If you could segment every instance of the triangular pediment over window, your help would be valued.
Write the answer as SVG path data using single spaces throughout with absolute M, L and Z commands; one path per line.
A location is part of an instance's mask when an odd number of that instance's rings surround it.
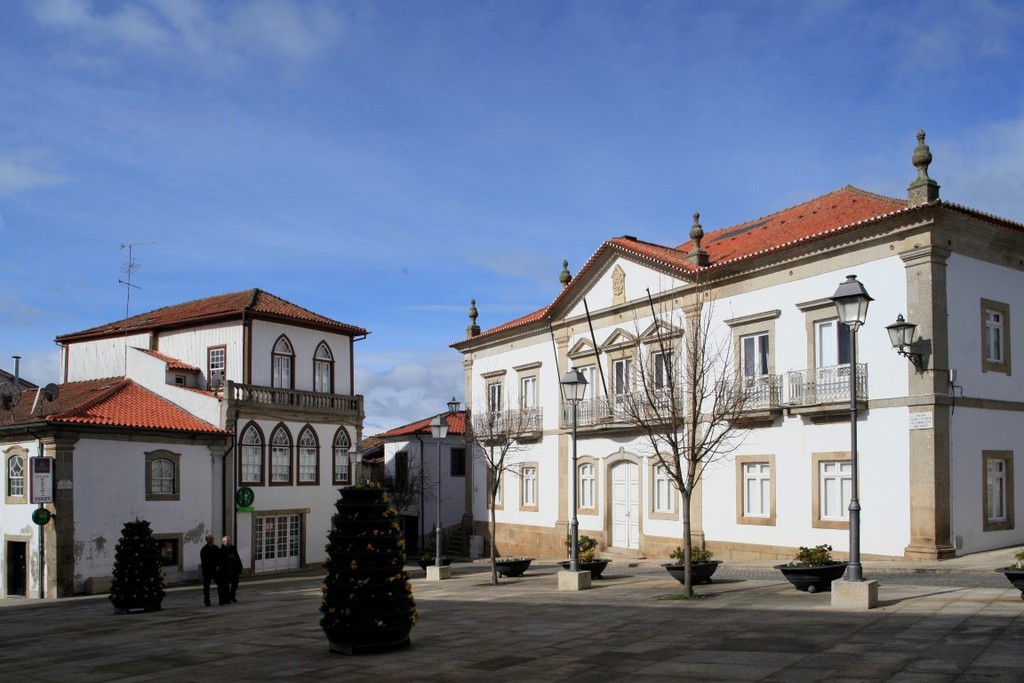
M 619 329 L 615 329 L 601 345 L 601 350 L 608 351 L 635 346 L 637 342 L 636 337 L 625 330 Z
M 568 350 L 568 357 L 573 360 L 576 360 L 593 356 L 595 355 L 595 349 L 593 343 L 586 339 L 580 339 Z
M 663 320 L 658 320 L 650 325 L 647 329 L 642 332 L 640 336 L 640 341 L 644 343 L 658 342 L 659 340 L 680 338 L 684 333 L 684 329 Z

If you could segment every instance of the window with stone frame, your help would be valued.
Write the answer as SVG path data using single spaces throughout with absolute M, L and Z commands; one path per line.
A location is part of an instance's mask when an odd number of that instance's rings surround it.
M 1013 451 L 1004 451 L 987 450 L 982 452 L 983 474 L 983 532 L 998 531 L 1014 529 L 1014 502 Z
M 241 439 L 240 454 L 240 480 L 242 484 L 251 485 L 262 485 L 264 481 L 264 443 L 262 433 L 255 423 L 249 423 L 243 430 Z
M 292 481 L 292 442 L 290 433 L 284 425 L 278 425 L 272 433 L 270 447 L 271 456 L 270 461 L 270 485 L 290 485 Z
M 538 468 L 536 463 L 529 463 L 523 465 L 520 470 L 520 509 L 526 511 L 536 511 L 539 509 L 538 504 Z
M 332 351 L 326 342 L 321 342 L 317 347 L 315 352 L 313 361 L 314 375 L 314 391 L 320 393 L 334 393 L 334 359 Z
M 597 470 L 595 464 L 591 462 L 585 462 L 580 464 L 578 468 L 579 504 L 579 508 L 586 510 L 594 510 L 597 506 Z
M 455 477 L 464 477 L 466 473 L 466 452 L 465 448 L 449 448 L 450 466 L 450 476 Z
M 811 453 L 811 462 L 814 469 L 814 485 L 812 503 L 812 528 L 849 529 L 849 505 L 852 494 L 852 463 L 849 452 Z
M 10 504 L 24 503 L 27 498 L 27 491 L 25 473 L 28 461 L 27 451 L 18 447 L 13 447 L 7 451 L 6 466 L 6 483 L 5 494 L 6 502 Z
M 319 481 L 319 451 L 318 442 L 315 432 L 308 424 L 300 433 L 298 441 L 298 471 L 297 484 L 302 485 L 316 485 Z
M 145 482 L 146 500 L 153 501 L 180 501 L 180 487 L 181 483 L 180 468 L 181 455 L 163 449 L 145 453 Z
M 774 455 L 746 455 L 735 457 L 737 484 L 737 524 L 774 526 L 776 518 Z
M 335 435 L 332 448 L 333 454 L 332 460 L 333 482 L 336 485 L 347 485 L 351 483 L 350 442 L 349 436 L 344 428 L 339 428 Z
M 1010 308 L 1007 304 L 982 298 L 981 303 L 982 370 L 984 372 L 993 372 L 1011 375 L 1010 340 Z
M 294 351 L 291 342 L 285 335 L 281 335 L 274 345 L 272 355 L 272 387 L 277 388 L 294 389 Z

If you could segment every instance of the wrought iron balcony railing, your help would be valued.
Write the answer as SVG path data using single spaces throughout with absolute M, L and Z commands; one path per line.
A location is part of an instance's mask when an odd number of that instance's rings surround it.
M 642 392 L 636 392 L 586 399 L 580 402 L 577 408 L 577 427 L 583 427 L 625 425 L 636 423 L 639 419 L 655 421 L 673 418 L 672 411 L 671 392 L 667 389 L 653 390 L 651 397 Z M 560 416 L 560 427 L 567 428 L 572 426 L 572 404 L 563 403 Z M 683 391 L 676 389 L 675 419 L 682 419 L 684 412 L 684 400 Z
M 473 430 L 477 438 L 486 440 L 490 438 L 505 437 L 518 437 L 540 433 L 543 428 L 543 412 L 541 408 L 536 408 L 517 409 L 473 414 L 472 419 Z
M 829 403 L 850 402 L 850 363 L 832 366 L 787 372 L 788 404 L 798 406 L 809 406 Z M 858 399 L 867 399 L 867 363 L 857 363 L 856 368 L 856 389 Z
M 740 392 L 744 395 L 738 397 L 733 393 L 732 397 L 739 402 L 744 412 L 780 409 L 782 404 L 782 389 L 783 383 L 781 375 L 764 375 L 757 377 L 746 377 L 731 383 L 729 388 L 731 392 Z

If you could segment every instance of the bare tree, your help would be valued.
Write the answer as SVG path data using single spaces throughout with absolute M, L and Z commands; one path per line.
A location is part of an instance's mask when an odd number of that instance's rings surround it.
M 515 476 L 519 474 L 519 464 L 508 456 L 527 447 L 522 442 L 525 436 L 540 433 L 542 426 L 541 411 L 537 408 L 526 408 L 492 411 L 489 406 L 479 412 L 473 411 L 467 417 L 466 440 L 472 451 L 487 467 L 487 504 L 489 512 L 491 579 L 492 585 L 498 585 L 498 576 L 496 567 L 497 555 L 495 540 L 496 528 L 495 502 L 506 472 Z
M 687 596 L 693 596 L 692 571 L 691 503 L 693 493 L 708 466 L 732 453 L 741 443 L 746 431 L 741 425 L 741 418 L 750 405 L 755 386 L 738 379 L 731 349 L 731 335 L 713 333 L 713 300 L 705 298 L 701 287 L 697 287 L 690 305 L 675 310 L 666 298 L 659 315 L 648 291 L 658 352 L 647 357 L 638 353 L 633 389 L 621 407 L 627 421 L 640 430 L 651 448 L 653 456 L 679 492 L 682 500 L 682 546 L 684 550 L 685 574 L 684 589 Z M 676 350 L 682 350 L 682 367 L 677 369 Z M 673 333 L 677 330 L 685 330 L 681 335 Z

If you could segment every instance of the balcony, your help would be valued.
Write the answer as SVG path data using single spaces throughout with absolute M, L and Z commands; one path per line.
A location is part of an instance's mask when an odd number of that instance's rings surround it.
M 760 423 L 769 423 L 782 414 L 782 392 L 783 380 L 781 375 L 764 375 L 757 377 L 746 377 L 729 384 L 730 400 L 736 401 L 736 405 L 742 414 L 742 418 L 737 421 L 749 426 L 754 426 Z
M 788 406 L 797 413 L 840 414 L 848 410 L 850 399 L 850 363 L 834 366 L 794 371 L 787 373 L 788 397 Z M 858 403 L 867 401 L 867 364 L 860 363 L 856 365 L 857 383 L 856 388 Z
M 508 438 L 528 440 L 539 438 L 543 430 L 543 412 L 541 408 L 525 408 L 474 414 L 472 418 L 472 425 L 476 437 L 485 443 L 492 441 L 499 441 Z
M 293 390 L 255 385 L 233 383 L 229 381 L 226 386 L 224 394 L 228 409 L 237 409 L 245 411 L 280 411 L 298 413 L 308 416 L 317 415 L 325 421 L 359 422 L 364 416 L 363 399 L 361 395 L 345 395 Z
M 606 397 L 586 399 L 580 402 L 577 409 L 577 428 L 601 428 L 624 427 L 635 425 L 637 408 L 642 409 L 644 416 L 653 422 L 667 420 L 672 416 L 671 396 L 668 390 L 655 390 L 650 400 L 643 392 L 634 392 Z M 561 408 L 560 425 L 563 429 L 572 426 L 572 406 L 566 402 Z M 684 416 L 684 393 L 677 389 L 676 394 L 676 408 L 680 421 Z

